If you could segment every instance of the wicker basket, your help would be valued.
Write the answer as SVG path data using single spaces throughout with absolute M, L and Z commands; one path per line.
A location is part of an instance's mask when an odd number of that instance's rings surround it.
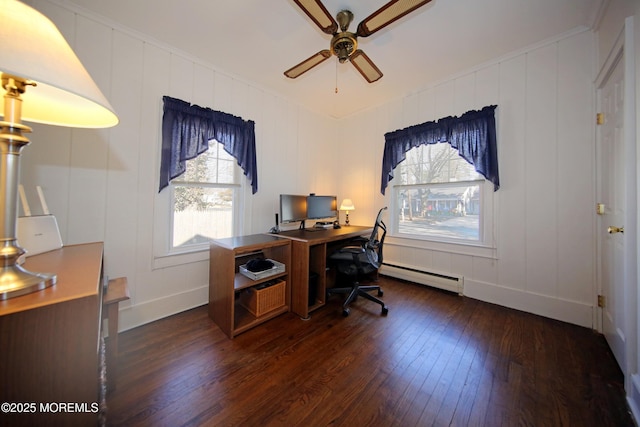
M 280 280 L 264 287 L 253 287 L 245 289 L 240 295 L 240 304 L 257 317 L 276 309 L 277 309 L 285 305 L 285 297 L 286 281 Z

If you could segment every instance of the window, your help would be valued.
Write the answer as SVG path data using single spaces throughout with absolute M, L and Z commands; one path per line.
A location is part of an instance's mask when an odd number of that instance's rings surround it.
M 422 239 L 471 243 L 478 244 L 483 243 L 485 230 L 483 210 L 483 199 L 485 180 L 474 167 L 460 156 L 457 150 L 446 143 L 420 145 L 407 151 L 405 160 L 398 165 L 394 174 L 399 181 L 393 188 L 393 203 L 395 210 L 392 214 L 392 229 L 395 235 Z
M 211 239 L 229 237 L 233 235 L 236 230 L 239 216 L 239 196 L 242 182 L 240 170 L 234 157 L 227 153 L 222 145 L 211 139 L 207 151 L 192 159 L 186 161 L 186 172 L 177 178 L 171 181 L 172 194 L 171 213 L 171 252 L 179 252 L 184 250 L 197 249 L 207 245 Z
M 243 208 L 252 202 L 244 196 L 249 184 L 253 195 L 258 191 L 258 176 L 255 143 L 255 123 L 230 114 L 194 105 L 182 100 L 163 96 L 162 139 L 160 163 L 159 190 L 156 201 L 161 208 L 154 211 L 154 266 L 160 268 L 208 259 L 208 242 L 214 238 L 221 238 L 242 234 L 243 223 L 246 218 Z

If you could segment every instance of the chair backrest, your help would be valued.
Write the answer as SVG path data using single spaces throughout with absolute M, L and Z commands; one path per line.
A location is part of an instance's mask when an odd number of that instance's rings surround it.
M 364 249 L 368 260 L 376 269 L 379 268 L 383 261 L 383 245 L 387 230 L 385 224 L 382 220 L 382 216 L 387 207 L 382 207 L 378 213 L 375 224 L 369 239 L 365 244 Z M 379 237 L 380 229 L 382 232 Z

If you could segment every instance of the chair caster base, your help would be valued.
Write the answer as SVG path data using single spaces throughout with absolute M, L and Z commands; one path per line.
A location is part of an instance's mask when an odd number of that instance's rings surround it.
M 350 313 L 350 309 L 348 308 L 343 308 L 342 312 L 342 316 L 344 317 L 348 317 Z M 388 313 L 388 306 L 384 305 L 381 310 L 381 315 L 386 316 Z

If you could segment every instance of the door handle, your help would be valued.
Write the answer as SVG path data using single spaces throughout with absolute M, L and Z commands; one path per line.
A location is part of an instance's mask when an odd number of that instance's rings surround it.
M 620 233 L 624 233 L 624 227 L 621 227 L 609 226 L 607 230 L 609 234 Z

